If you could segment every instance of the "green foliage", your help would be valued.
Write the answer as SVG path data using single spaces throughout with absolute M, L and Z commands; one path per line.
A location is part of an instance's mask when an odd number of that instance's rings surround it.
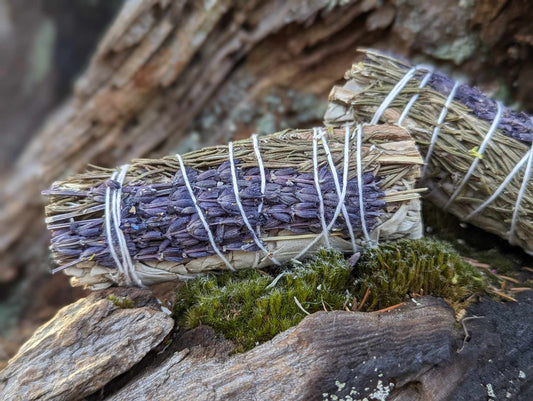
M 404 301 L 412 294 L 421 293 L 444 297 L 457 306 L 471 295 L 482 293 L 486 282 L 481 273 L 466 262 L 446 244 L 430 240 L 404 240 L 364 250 L 359 261 L 354 269 L 340 252 L 332 250 L 320 250 L 317 256 L 305 263 L 295 263 L 286 267 L 281 276 L 274 277 L 263 272 L 251 269 L 232 273 L 210 274 L 187 282 L 178 290 L 174 315 L 181 327 L 192 328 L 205 323 L 239 345 L 236 351 L 245 351 L 287 329 L 299 323 L 306 315 L 295 302 L 295 298 L 308 313 L 324 310 L 348 309 L 358 304 L 361 311 L 378 310 Z M 362 302 L 368 289 L 366 300 Z
M 119 297 L 112 294 L 107 297 L 109 301 L 113 302 L 114 305 L 121 309 L 135 308 L 135 304 L 133 300 L 126 297 Z
M 381 309 L 405 301 L 407 296 L 421 293 L 445 298 L 456 307 L 470 295 L 483 293 L 487 283 L 481 272 L 465 261 L 446 243 L 430 240 L 402 240 L 397 242 L 382 244 L 378 248 L 368 249 L 364 252 L 357 266 L 356 293 L 357 299 L 362 300 L 368 288 L 369 294 L 363 309 L 368 311 Z
M 296 303 L 295 297 L 308 313 L 324 310 L 341 309 L 353 296 L 345 290 L 353 283 L 352 268 L 338 251 L 322 249 L 314 259 L 305 264 L 293 264 L 292 269 L 285 270 L 282 277 L 270 288 L 266 288 L 275 278 L 253 269 L 237 272 L 206 276 L 187 282 L 178 290 L 174 314 L 181 325 L 190 328 L 202 324 L 207 324 L 236 342 L 239 347 L 238 352 L 252 348 L 258 342 L 267 341 L 277 334 L 297 324 L 306 316 Z

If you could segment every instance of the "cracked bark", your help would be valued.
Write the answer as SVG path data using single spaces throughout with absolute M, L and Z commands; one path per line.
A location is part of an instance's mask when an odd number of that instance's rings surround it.
M 6 368 L 0 372 L 0 398 L 6 400 L 64 400 L 79 399 L 96 391 L 117 376 L 127 371 L 163 340 L 173 327 L 173 320 L 159 309 L 149 290 L 116 289 L 112 291 L 94 293 L 60 310 L 52 320 L 40 327 L 9 362 Z M 122 309 L 105 297 L 109 292 L 117 296 L 128 296 L 137 307 Z

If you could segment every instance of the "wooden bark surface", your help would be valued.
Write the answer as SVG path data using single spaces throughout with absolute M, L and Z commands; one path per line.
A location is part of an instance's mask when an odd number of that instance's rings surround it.
M 520 294 L 518 303 L 499 303 L 487 298 L 471 306 L 466 316 L 478 318 L 462 322 L 471 339 L 464 343 L 464 330 L 456 322 L 453 311 L 443 300 L 430 297 L 416 298 L 391 311 L 370 313 L 335 311 L 315 313 L 305 318 L 299 325 L 280 334 L 270 341 L 242 354 L 233 354 L 234 345 L 206 326 L 183 332 L 174 332 L 160 345 L 173 326 L 172 319 L 159 310 L 149 293 L 143 290 L 114 289 L 96 293 L 61 310 L 53 320 L 40 328 L 0 374 L 0 397 L 11 400 L 129 400 L 133 399 L 228 400 L 391 400 L 397 401 L 492 400 L 501 399 L 530 400 L 533 395 L 533 319 L 525 318 L 533 305 L 533 297 L 526 293 Z M 119 310 L 105 295 L 125 296 L 133 300 L 136 308 Z
M 84 68 L 104 29 L 118 9 L 120 0 L 96 0 L 89 2 L 82 0 L 61 0 L 45 1 L 23 0 L 0 0 L 0 126 L 2 130 L 0 137 L 0 177 L 6 177 L 12 169 L 12 165 L 26 144 L 43 123 L 47 116 L 69 93 L 72 81 Z
M 95 293 L 60 310 L 54 318 L 39 328 L 21 348 L 15 357 L 10 360 L 6 368 L 0 372 L 0 400 L 69 400 L 82 398 L 96 391 L 115 377 L 127 371 L 163 340 L 173 327 L 173 320 L 160 310 L 148 290 L 115 290 L 115 296 L 126 295 L 139 307 L 122 309 L 104 297 L 105 293 Z
M 135 396 L 158 400 L 176 397 L 180 399 L 239 400 L 243 399 L 266 400 L 357 400 L 419 401 L 496 400 L 501 399 L 530 400 L 533 395 L 533 318 L 526 317 L 533 304 L 531 293 L 518 296 L 519 303 L 501 303 L 486 298 L 468 308 L 466 316 L 471 317 L 458 325 L 451 310 L 442 300 L 429 297 L 417 298 L 390 312 L 374 313 L 320 312 L 307 317 L 296 327 L 280 334 L 272 340 L 244 354 L 229 356 L 232 346 L 225 340 L 220 338 L 209 328 L 201 327 L 186 333 L 175 341 L 176 345 L 169 359 L 140 368 L 127 384 L 107 389 L 99 400 L 128 400 Z M 463 325 L 468 331 L 469 341 L 465 342 Z
M 232 400 L 243 399 L 266 400 L 301 400 L 330 399 L 324 392 L 341 398 L 349 395 L 360 398 L 379 392 L 392 390 L 391 379 L 403 374 L 419 371 L 424 367 L 440 363 L 449 358 L 452 348 L 454 316 L 441 300 L 426 298 L 420 306 L 408 305 L 402 311 L 389 314 L 340 312 L 320 312 L 306 318 L 295 328 L 278 335 L 271 341 L 243 354 L 230 357 L 219 354 L 213 357 L 213 348 L 192 347 L 176 353 L 156 370 L 146 372 L 108 400 L 127 400 L 137 397 L 154 400 L 164 400 L 174 397 L 181 400 Z

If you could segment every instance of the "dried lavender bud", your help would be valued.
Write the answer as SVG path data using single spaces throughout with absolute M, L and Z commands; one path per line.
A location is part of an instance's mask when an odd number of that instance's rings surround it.
M 182 173 L 178 171 L 171 183 L 145 184 L 141 182 L 124 186 L 122 190 L 121 227 L 125 235 L 127 246 L 134 260 L 151 261 L 165 260 L 178 263 L 215 254 L 206 231 L 198 216 L 196 208 L 186 188 Z M 264 237 L 283 229 L 298 233 L 308 232 L 317 233 L 322 231 L 318 210 L 318 197 L 312 173 L 301 173 L 292 168 L 266 170 L 266 187 L 264 197 L 261 193 L 261 177 L 258 167 L 242 169 L 237 167 L 237 180 L 240 199 L 248 220 L 253 227 L 259 226 Z M 230 162 L 224 162 L 217 168 L 199 172 L 192 169 L 186 170 L 199 206 L 204 212 L 218 247 L 226 252 L 237 250 L 253 252 L 259 250 L 244 222 L 233 192 Z M 76 222 L 64 227 L 52 230 L 52 248 L 60 262 L 65 264 L 77 259 L 92 260 L 103 266 L 114 267 L 105 236 L 103 217 L 98 217 L 85 222 Z M 378 182 L 371 173 L 364 173 L 363 178 L 363 193 L 368 230 L 373 228 L 385 204 Z M 339 199 L 331 172 L 326 167 L 319 170 L 320 184 L 327 222 L 331 220 Z M 345 201 L 353 231 L 361 233 L 359 194 L 356 179 L 348 181 Z M 88 196 L 95 202 L 104 203 L 106 187 L 118 188 L 115 180 L 107 180 L 83 193 L 77 192 L 75 196 Z M 338 216 L 333 228 L 347 234 L 346 222 L 343 216 Z M 53 191 L 54 195 L 71 194 L 68 189 L 63 193 L 59 189 Z M 257 212 L 262 200 L 263 204 L 262 213 Z M 342 173 L 337 171 L 338 177 L 342 181 Z
M 485 121 L 492 122 L 497 114 L 497 102 L 482 92 L 479 88 L 466 85 L 460 85 L 453 100 L 460 102 L 472 110 L 472 114 Z M 509 109 L 505 109 L 498 127 L 505 135 L 524 142 L 533 142 L 533 122 L 528 114 L 524 112 L 516 112 Z M 450 93 L 455 81 L 441 72 L 435 72 L 429 80 L 428 85 L 433 89 L 446 95 Z

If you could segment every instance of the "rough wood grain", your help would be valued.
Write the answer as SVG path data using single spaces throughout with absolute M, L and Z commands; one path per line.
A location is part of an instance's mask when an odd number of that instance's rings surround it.
M 391 313 L 320 312 L 307 317 L 296 327 L 280 334 L 271 341 L 255 348 L 247 353 L 228 356 L 229 349 L 221 339 L 207 347 L 195 346 L 180 350 L 159 366 L 141 373 L 133 382 L 107 400 L 149 399 L 154 400 L 178 399 L 183 400 L 302 400 L 362 398 L 393 390 L 396 377 L 419 371 L 448 360 L 453 352 L 454 320 L 453 313 L 442 300 L 427 297 L 422 299 L 419 305 L 410 303 Z
M 56 0 L 43 2 L 30 0 L 0 0 L 0 126 L 2 130 L 0 137 L 0 177 L 9 174 L 13 163 L 28 141 L 44 122 L 48 114 L 69 95 L 72 81 L 86 65 L 102 33 L 119 7 L 120 0 L 97 0 L 88 2 L 83 0 Z
M 426 297 L 417 299 L 417 303 L 410 301 L 401 308 L 386 313 L 348 314 L 341 312 L 320 313 L 309 316 L 298 326 L 246 354 L 227 357 L 233 348 L 230 343 L 216 336 L 211 328 L 199 327 L 175 339 L 170 359 L 147 364 L 133 370 L 130 383 L 112 383 L 90 401 L 127 399 L 128 395 L 140 391 L 154 397 L 163 396 L 167 388 L 177 389 L 183 379 L 187 389 L 203 399 L 241 400 L 240 395 L 256 395 L 257 399 L 311 400 L 316 399 L 354 401 L 372 400 L 405 401 L 510 400 L 533 400 L 533 319 L 530 312 L 533 305 L 533 294 L 525 292 L 517 296 L 518 303 L 502 303 L 486 297 L 468 308 L 464 323 L 455 323 L 450 310 L 442 301 Z M 469 341 L 464 342 L 463 324 L 468 329 Z M 267 376 L 279 381 L 281 389 L 267 380 Z M 432 343 L 429 353 L 424 352 L 426 343 Z M 191 384 L 196 374 L 201 379 L 195 384 Z M 201 373 L 185 371 L 186 366 Z M 435 324 L 437 315 L 442 319 Z
M 143 290 L 115 289 L 114 295 L 130 297 L 137 304 L 137 309 L 118 309 L 104 298 L 108 292 L 95 294 L 64 309 L 53 320 L 42 327 L 0 374 L 0 398 L 9 400 L 48 399 L 60 400 L 85 398 L 90 401 L 143 399 L 158 400 L 176 399 L 185 400 L 343 400 L 347 401 L 380 400 L 440 401 L 513 399 L 527 401 L 533 396 L 533 318 L 529 317 L 533 301 L 533 295 L 526 293 L 519 294 L 517 303 L 499 303 L 487 298 L 471 306 L 466 315 L 478 317 L 463 322 L 471 339 L 463 344 L 464 329 L 456 323 L 453 312 L 443 300 L 429 297 L 418 298 L 388 312 L 365 313 L 336 311 L 315 313 L 307 317 L 297 326 L 280 334 L 270 341 L 242 354 L 231 354 L 235 346 L 205 325 L 183 333 L 173 332 L 171 342 L 146 356 L 172 328 L 172 320 L 156 309 L 152 298 Z
M 116 306 L 112 301 L 105 298 L 105 294 L 113 292 L 94 293 L 60 310 L 54 318 L 40 328 L 21 348 L 15 357 L 10 360 L 7 367 L 0 372 L 0 400 L 69 400 L 81 398 L 94 392 L 117 376 L 126 371 L 143 358 L 149 351 L 160 343 L 173 327 L 173 320 L 158 309 L 149 291 L 143 290 L 133 290 L 125 291 L 117 289 L 112 293 L 116 296 L 127 295 L 138 307 L 122 309 Z

